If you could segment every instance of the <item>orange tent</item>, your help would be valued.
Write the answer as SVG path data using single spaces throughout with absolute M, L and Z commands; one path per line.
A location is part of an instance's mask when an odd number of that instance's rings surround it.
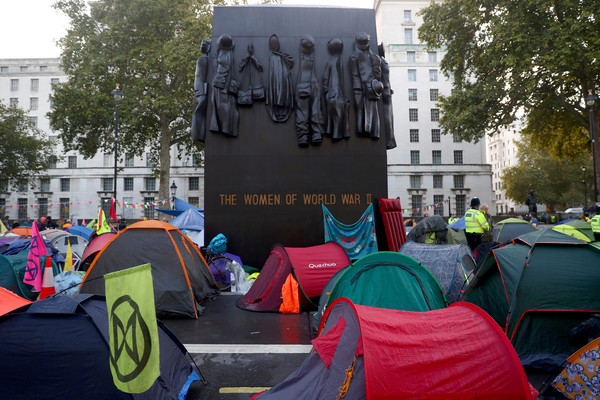
M 24 305 L 32 303 L 30 301 L 21 297 L 10 291 L 4 288 L 0 287 L 0 316 L 5 314 Z
M 5 233 L 11 233 L 22 236 L 26 236 L 31 237 L 32 234 L 31 229 L 30 227 L 19 226 L 8 231 Z

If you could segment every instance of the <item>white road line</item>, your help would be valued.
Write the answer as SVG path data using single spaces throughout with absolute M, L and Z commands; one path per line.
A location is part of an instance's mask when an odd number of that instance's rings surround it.
M 251 354 L 295 354 L 308 353 L 312 350 L 312 345 L 256 345 L 234 344 L 184 344 L 189 353 L 197 354 L 200 353 L 217 353 L 232 354 L 236 353 Z

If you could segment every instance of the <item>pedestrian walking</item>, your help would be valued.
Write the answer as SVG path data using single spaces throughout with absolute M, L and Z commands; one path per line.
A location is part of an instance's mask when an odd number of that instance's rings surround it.
M 470 208 L 465 215 L 465 227 L 466 225 L 465 234 L 469 245 L 472 251 L 482 242 L 483 233 L 490 230 L 489 225 L 483 213 L 479 209 L 481 204 L 479 198 L 475 197 L 471 199 Z

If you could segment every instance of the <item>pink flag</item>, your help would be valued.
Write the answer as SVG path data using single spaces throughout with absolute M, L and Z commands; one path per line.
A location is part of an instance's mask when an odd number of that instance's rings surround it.
M 47 254 L 46 248 L 37 226 L 37 223 L 34 222 L 31 227 L 32 231 L 32 238 L 28 255 L 27 264 L 23 282 L 33 286 L 35 291 L 41 291 L 42 285 L 42 277 L 40 257 Z

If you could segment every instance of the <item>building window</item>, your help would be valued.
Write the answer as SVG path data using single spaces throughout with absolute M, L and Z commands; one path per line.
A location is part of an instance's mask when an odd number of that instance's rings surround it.
M 455 143 L 459 143 L 462 141 L 455 135 L 453 135 L 453 142 Z
M 134 189 L 134 178 L 132 177 L 125 177 L 123 182 L 124 186 L 124 191 L 133 191 Z
M 34 97 L 30 98 L 30 110 L 38 110 L 38 99 L 37 97 Z
M 429 80 L 432 82 L 437 82 L 438 80 L 438 73 L 437 69 L 433 69 L 429 70 Z
M 438 101 L 439 99 L 439 90 L 437 89 L 430 89 L 430 101 Z
M 18 103 L 18 98 L 10 98 L 9 101 L 9 106 L 12 107 L 17 107 L 19 102 Z
M 60 218 L 62 218 L 65 220 L 69 218 L 70 218 L 70 199 L 68 198 L 59 198 L 60 208 Z
M 411 175 L 410 178 L 410 185 L 411 189 L 420 189 L 421 187 L 422 177 L 419 175 Z
M 105 197 L 101 198 L 101 207 L 103 211 L 106 218 L 110 217 L 109 216 L 110 211 L 111 199 L 110 197 Z
M 114 155 L 105 153 L 104 155 L 103 162 L 103 166 L 105 167 L 109 167 L 113 166 L 113 156 Z
M 454 184 L 454 188 L 456 188 L 460 189 L 464 188 L 464 175 L 455 175 L 453 176 Z
M 433 150 L 432 153 L 432 164 L 441 164 L 442 162 L 442 157 L 441 150 Z
M 102 187 L 102 191 L 113 191 L 114 189 L 114 183 L 113 178 L 101 178 Z
M 18 212 L 17 212 L 19 221 L 20 220 L 26 220 L 27 218 L 27 212 L 28 202 L 27 198 L 19 198 L 18 201 Z
M 416 69 L 408 69 L 408 81 L 414 82 L 415 80 L 416 82 Z
M 463 151 L 461 150 L 455 150 L 454 153 L 454 164 L 463 164 Z
M 146 167 L 154 167 L 155 164 L 153 160 L 152 161 L 152 157 L 151 153 L 146 153 Z
M 59 81 L 60 83 L 59 78 L 51 78 L 51 85 L 55 85 L 59 83 Z
M 407 51 L 407 62 L 412 63 L 416 62 L 416 55 L 414 51 Z
M 34 92 L 38 92 L 39 90 L 39 79 L 31 79 L 31 91 Z
M 199 190 L 199 178 L 197 177 L 189 177 L 188 182 L 188 186 L 189 186 L 188 190 L 192 191 L 193 190 Z
M 144 197 L 144 202 L 149 206 L 145 209 L 144 213 L 144 216 L 149 219 L 153 219 L 155 218 L 154 197 Z
M 419 130 L 417 129 L 410 129 L 410 142 L 414 143 L 418 143 L 419 141 Z
M 436 63 L 437 61 L 437 53 L 435 52 L 428 52 L 428 57 L 429 63 Z
M 0 200 L 0 219 L 3 219 L 6 214 L 6 199 L 2 198 Z
M 61 192 L 70 192 L 70 178 L 61 178 L 60 181 L 60 188 Z
M 443 175 L 433 175 L 433 188 L 442 188 L 443 186 Z
M 411 208 L 415 209 L 412 214 L 414 216 L 421 216 L 422 196 L 423 195 L 412 195 L 411 198 Z
M 404 29 L 405 44 L 413 44 L 413 29 L 411 28 L 408 28 Z
M 40 178 L 40 191 L 43 192 L 50 192 L 50 179 L 48 178 Z
M 134 167 L 134 155 L 130 153 L 126 153 L 124 157 L 125 157 L 124 161 L 125 167 Z
M 420 164 L 420 151 L 418 150 L 411 150 L 410 153 L 410 161 L 412 165 Z
M 156 178 L 152 177 L 148 178 L 147 176 L 145 179 L 144 177 L 144 186 L 146 191 L 155 191 L 156 189 Z
M 28 66 L 20 66 L 20 72 L 27 72 L 28 70 Z
M 404 22 L 411 22 L 411 10 L 404 10 Z
M 36 128 L 38 125 L 38 117 L 36 116 L 29 116 L 29 123 L 32 128 Z
M 9 69 L 8 66 L 0 66 L 0 72 L 8 72 Z
M 77 167 L 77 156 L 68 156 L 68 168 L 71 169 L 76 169 Z
M 11 83 L 10 87 L 12 92 L 18 91 L 19 89 L 19 80 L 17 79 L 11 79 L 10 83 Z
M 444 195 L 434 195 L 433 198 L 434 204 L 436 204 L 436 207 L 434 207 L 434 215 L 438 215 L 443 216 L 444 212 Z
M 431 109 L 430 111 L 431 117 L 431 121 L 434 122 L 438 122 L 440 117 L 440 114 L 439 109 Z
M 432 143 L 437 143 L 441 142 L 441 133 L 440 129 L 432 129 L 431 132 Z
M 409 121 L 413 122 L 417 122 L 418 120 L 418 109 L 409 109 Z
M 199 207 L 199 197 L 195 196 L 190 196 L 192 197 L 188 197 L 188 203 L 189 203 L 197 207 Z
M 48 199 L 46 198 L 39 198 L 37 199 L 38 203 L 38 218 L 44 217 L 48 215 Z
M 417 89 L 408 89 L 408 100 L 411 101 L 417 101 Z
M 456 195 L 455 199 L 456 209 L 456 214 L 457 216 L 461 216 L 465 214 L 466 208 L 466 195 Z
M 4 193 L 8 193 L 8 179 L 4 178 L 0 178 L 0 192 Z
M 28 190 L 28 186 L 27 182 L 19 182 L 18 185 L 18 191 L 21 192 L 27 192 Z

